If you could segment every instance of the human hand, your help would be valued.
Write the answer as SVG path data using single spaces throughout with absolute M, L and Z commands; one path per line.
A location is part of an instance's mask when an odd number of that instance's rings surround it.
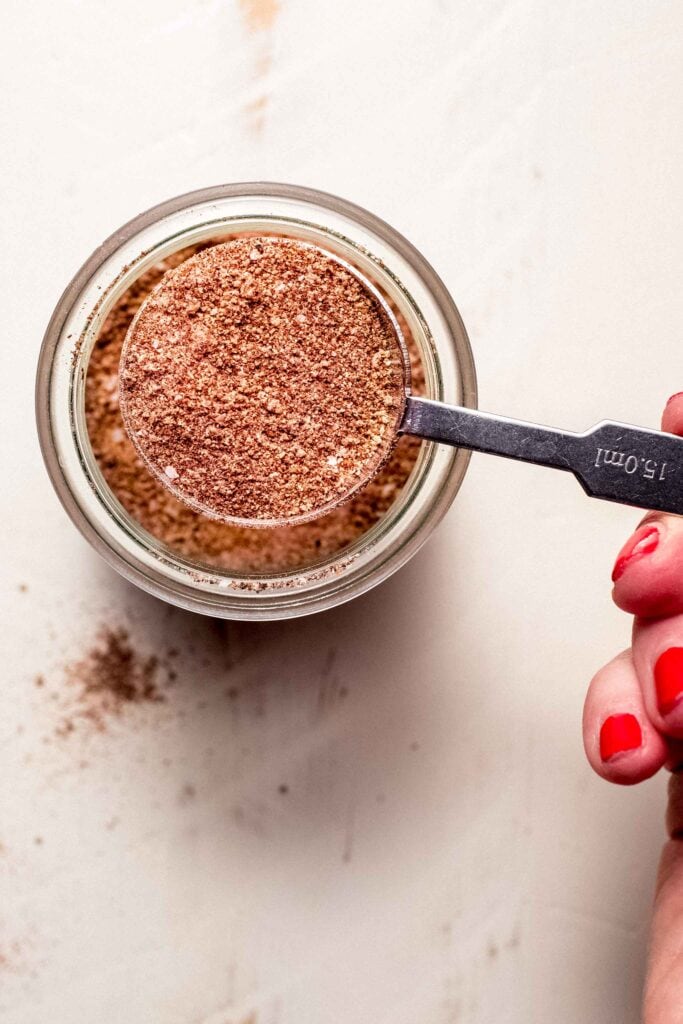
M 590 684 L 584 710 L 583 731 L 586 754 L 594 770 L 605 779 L 625 786 L 648 779 L 665 765 L 671 772 L 667 826 L 670 837 L 663 848 L 657 881 L 644 1004 L 644 1024 L 680 1024 L 683 1020 L 683 518 L 650 512 L 620 552 L 613 571 L 613 599 L 620 608 L 634 616 L 632 646 L 599 671 Z M 662 417 L 663 430 L 683 436 L 683 392 L 670 399 Z

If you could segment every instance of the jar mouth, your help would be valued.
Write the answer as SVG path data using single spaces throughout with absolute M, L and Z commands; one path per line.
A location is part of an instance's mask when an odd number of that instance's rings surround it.
M 316 245 L 349 263 L 373 283 L 404 318 L 418 348 L 425 373 L 427 397 L 475 406 L 476 384 L 469 342 L 455 305 L 432 269 L 404 238 L 369 213 L 334 197 L 288 185 L 247 184 L 220 187 L 186 195 L 147 212 L 119 231 L 90 258 L 63 295 L 48 328 L 40 357 L 37 385 L 37 414 L 41 447 L 56 491 L 77 526 L 114 567 L 146 590 L 193 610 L 225 617 L 270 618 L 304 614 L 340 603 L 382 581 L 411 556 L 452 502 L 466 470 L 470 453 L 424 442 L 401 493 L 374 525 L 341 550 L 306 567 L 265 572 L 239 572 L 195 561 L 170 548 L 137 523 L 110 489 L 95 458 L 85 419 L 85 390 L 89 358 L 105 319 L 123 293 L 152 265 L 184 248 L 243 234 L 279 235 Z

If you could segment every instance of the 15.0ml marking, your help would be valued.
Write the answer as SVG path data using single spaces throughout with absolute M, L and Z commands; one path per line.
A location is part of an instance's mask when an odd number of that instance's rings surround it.
M 611 466 L 620 469 L 628 475 L 632 475 L 638 472 L 644 479 L 664 481 L 666 476 L 666 468 L 668 464 L 666 461 L 661 463 L 653 459 L 639 458 L 633 454 L 629 455 L 625 453 L 598 447 L 594 467 L 599 468 Z

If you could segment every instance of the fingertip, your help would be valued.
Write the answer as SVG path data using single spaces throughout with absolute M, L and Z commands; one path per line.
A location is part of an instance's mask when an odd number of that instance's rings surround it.
M 625 612 L 643 618 L 652 618 L 675 615 L 683 611 L 683 519 L 657 514 L 649 515 L 619 552 L 612 574 L 613 582 L 612 596 L 616 605 Z
M 683 608 L 683 595 L 681 591 L 681 577 L 675 567 L 664 564 L 660 567 L 648 566 L 632 567 L 627 576 L 617 581 L 613 586 L 612 597 L 615 604 L 626 613 L 643 618 L 658 618 L 679 614 Z
M 658 546 L 661 538 L 660 528 L 658 524 L 653 522 L 647 522 L 638 527 L 634 533 L 629 538 L 618 553 L 612 572 L 612 580 L 615 584 L 623 577 L 627 570 L 647 556 L 653 553 Z
M 683 435 L 683 392 L 678 392 L 670 397 L 666 405 L 662 418 L 662 429 L 667 432 L 679 435 Z
M 623 653 L 596 673 L 589 687 L 584 708 L 583 727 L 584 746 L 589 762 L 598 775 L 608 781 L 621 785 L 634 785 L 652 776 L 664 765 L 667 755 L 667 743 L 648 718 L 630 651 Z
M 683 615 L 648 620 L 636 619 L 633 632 L 633 661 L 642 690 L 643 701 L 652 724 L 669 743 L 683 741 Z M 678 753 L 678 747 L 672 753 Z
M 605 759 L 601 757 L 599 763 L 591 765 L 600 777 L 611 783 L 624 786 L 632 786 L 651 778 L 663 767 L 666 761 L 667 751 L 665 742 L 652 726 L 647 724 L 647 718 L 639 719 L 635 716 L 620 714 L 606 719 L 601 730 L 611 726 L 610 718 L 634 718 L 641 735 L 639 744 L 635 747 L 620 751 Z

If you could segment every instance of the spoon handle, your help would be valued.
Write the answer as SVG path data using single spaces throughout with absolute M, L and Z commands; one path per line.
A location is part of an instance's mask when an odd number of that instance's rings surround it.
M 573 472 L 588 495 L 628 505 L 683 515 L 683 437 L 608 421 L 602 422 L 584 433 L 568 432 L 417 397 L 409 396 L 400 432 L 455 446 Z

